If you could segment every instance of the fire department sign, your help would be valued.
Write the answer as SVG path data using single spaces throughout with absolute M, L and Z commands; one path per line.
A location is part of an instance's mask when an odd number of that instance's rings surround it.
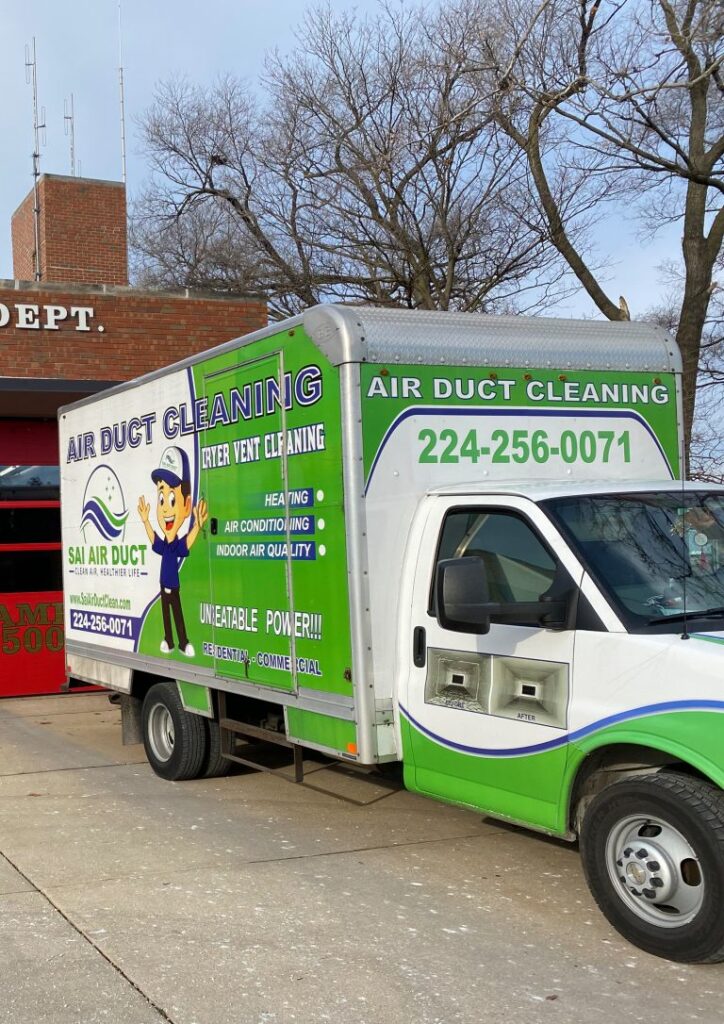
M 54 304 L 42 305 L 30 303 L 16 303 L 11 306 L 0 302 L 0 328 L 9 327 L 31 330 L 59 330 L 62 323 L 75 331 L 89 332 L 93 329 L 91 322 L 94 317 L 94 308 L 87 306 L 66 306 Z M 97 325 L 95 329 L 101 333 L 105 330 L 102 325 Z

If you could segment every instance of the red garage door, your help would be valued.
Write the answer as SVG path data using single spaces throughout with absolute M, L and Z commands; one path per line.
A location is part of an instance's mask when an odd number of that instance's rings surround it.
M 0 420 L 0 696 L 58 692 L 65 683 L 65 670 L 61 581 L 61 556 L 56 424 L 52 421 L 32 420 Z

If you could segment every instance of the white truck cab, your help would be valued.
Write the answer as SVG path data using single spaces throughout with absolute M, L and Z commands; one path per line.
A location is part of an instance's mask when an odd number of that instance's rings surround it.
M 485 808 L 497 816 L 564 837 L 581 839 L 587 877 L 596 897 L 615 924 L 644 944 L 657 929 L 673 945 L 683 924 L 696 918 L 711 895 L 701 859 L 686 831 L 687 810 L 670 806 L 670 796 L 701 799 L 701 778 L 724 786 L 722 730 L 724 641 L 724 488 L 666 483 L 600 483 L 557 485 L 461 486 L 434 490 L 421 502 L 410 533 L 398 644 L 400 741 L 407 785 L 427 795 Z M 718 807 L 722 796 L 711 787 L 705 792 Z

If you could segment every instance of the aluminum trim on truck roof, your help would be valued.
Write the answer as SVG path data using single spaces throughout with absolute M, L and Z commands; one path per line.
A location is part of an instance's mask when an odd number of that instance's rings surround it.
M 417 310 L 385 309 L 363 306 L 317 305 L 302 314 L 304 329 L 334 366 L 349 362 L 364 362 L 433 365 L 517 367 L 665 372 L 681 372 L 681 358 L 674 340 L 658 325 L 626 321 L 596 321 Z
M 578 320 L 398 309 L 329 304 L 313 306 L 303 313 L 242 336 L 59 408 L 59 415 L 193 365 L 212 356 L 242 348 L 261 339 L 301 325 L 333 366 L 354 362 L 503 367 L 681 372 L 681 358 L 676 344 L 663 328 L 646 323 Z

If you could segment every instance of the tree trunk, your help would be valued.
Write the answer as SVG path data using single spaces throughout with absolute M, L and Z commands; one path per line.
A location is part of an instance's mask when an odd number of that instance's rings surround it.
M 713 268 L 719 248 L 717 238 L 720 218 L 715 219 L 710 236 L 706 236 L 707 200 L 708 188 L 694 181 L 688 181 L 683 226 L 682 251 L 685 268 L 685 284 L 676 339 L 681 352 L 683 366 L 682 385 L 684 439 L 687 472 L 695 405 L 696 388 L 702 337 L 706 321 L 711 295 Z
M 681 354 L 683 367 L 682 388 L 684 443 L 686 462 L 684 469 L 688 475 L 688 455 L 690 446 L 695 405 L 696 387 L 702 335 L 706 321 L 711 292 L 712 266 L 703 258 L 703 254 L 696 251 L 703 248 L 703 239 L 688 243 L 693 255 L 686 259 L 687 269 L 685 286 L 676 338 Z M 686 239 L 684 245 L 685 252 L 687 247 Z

